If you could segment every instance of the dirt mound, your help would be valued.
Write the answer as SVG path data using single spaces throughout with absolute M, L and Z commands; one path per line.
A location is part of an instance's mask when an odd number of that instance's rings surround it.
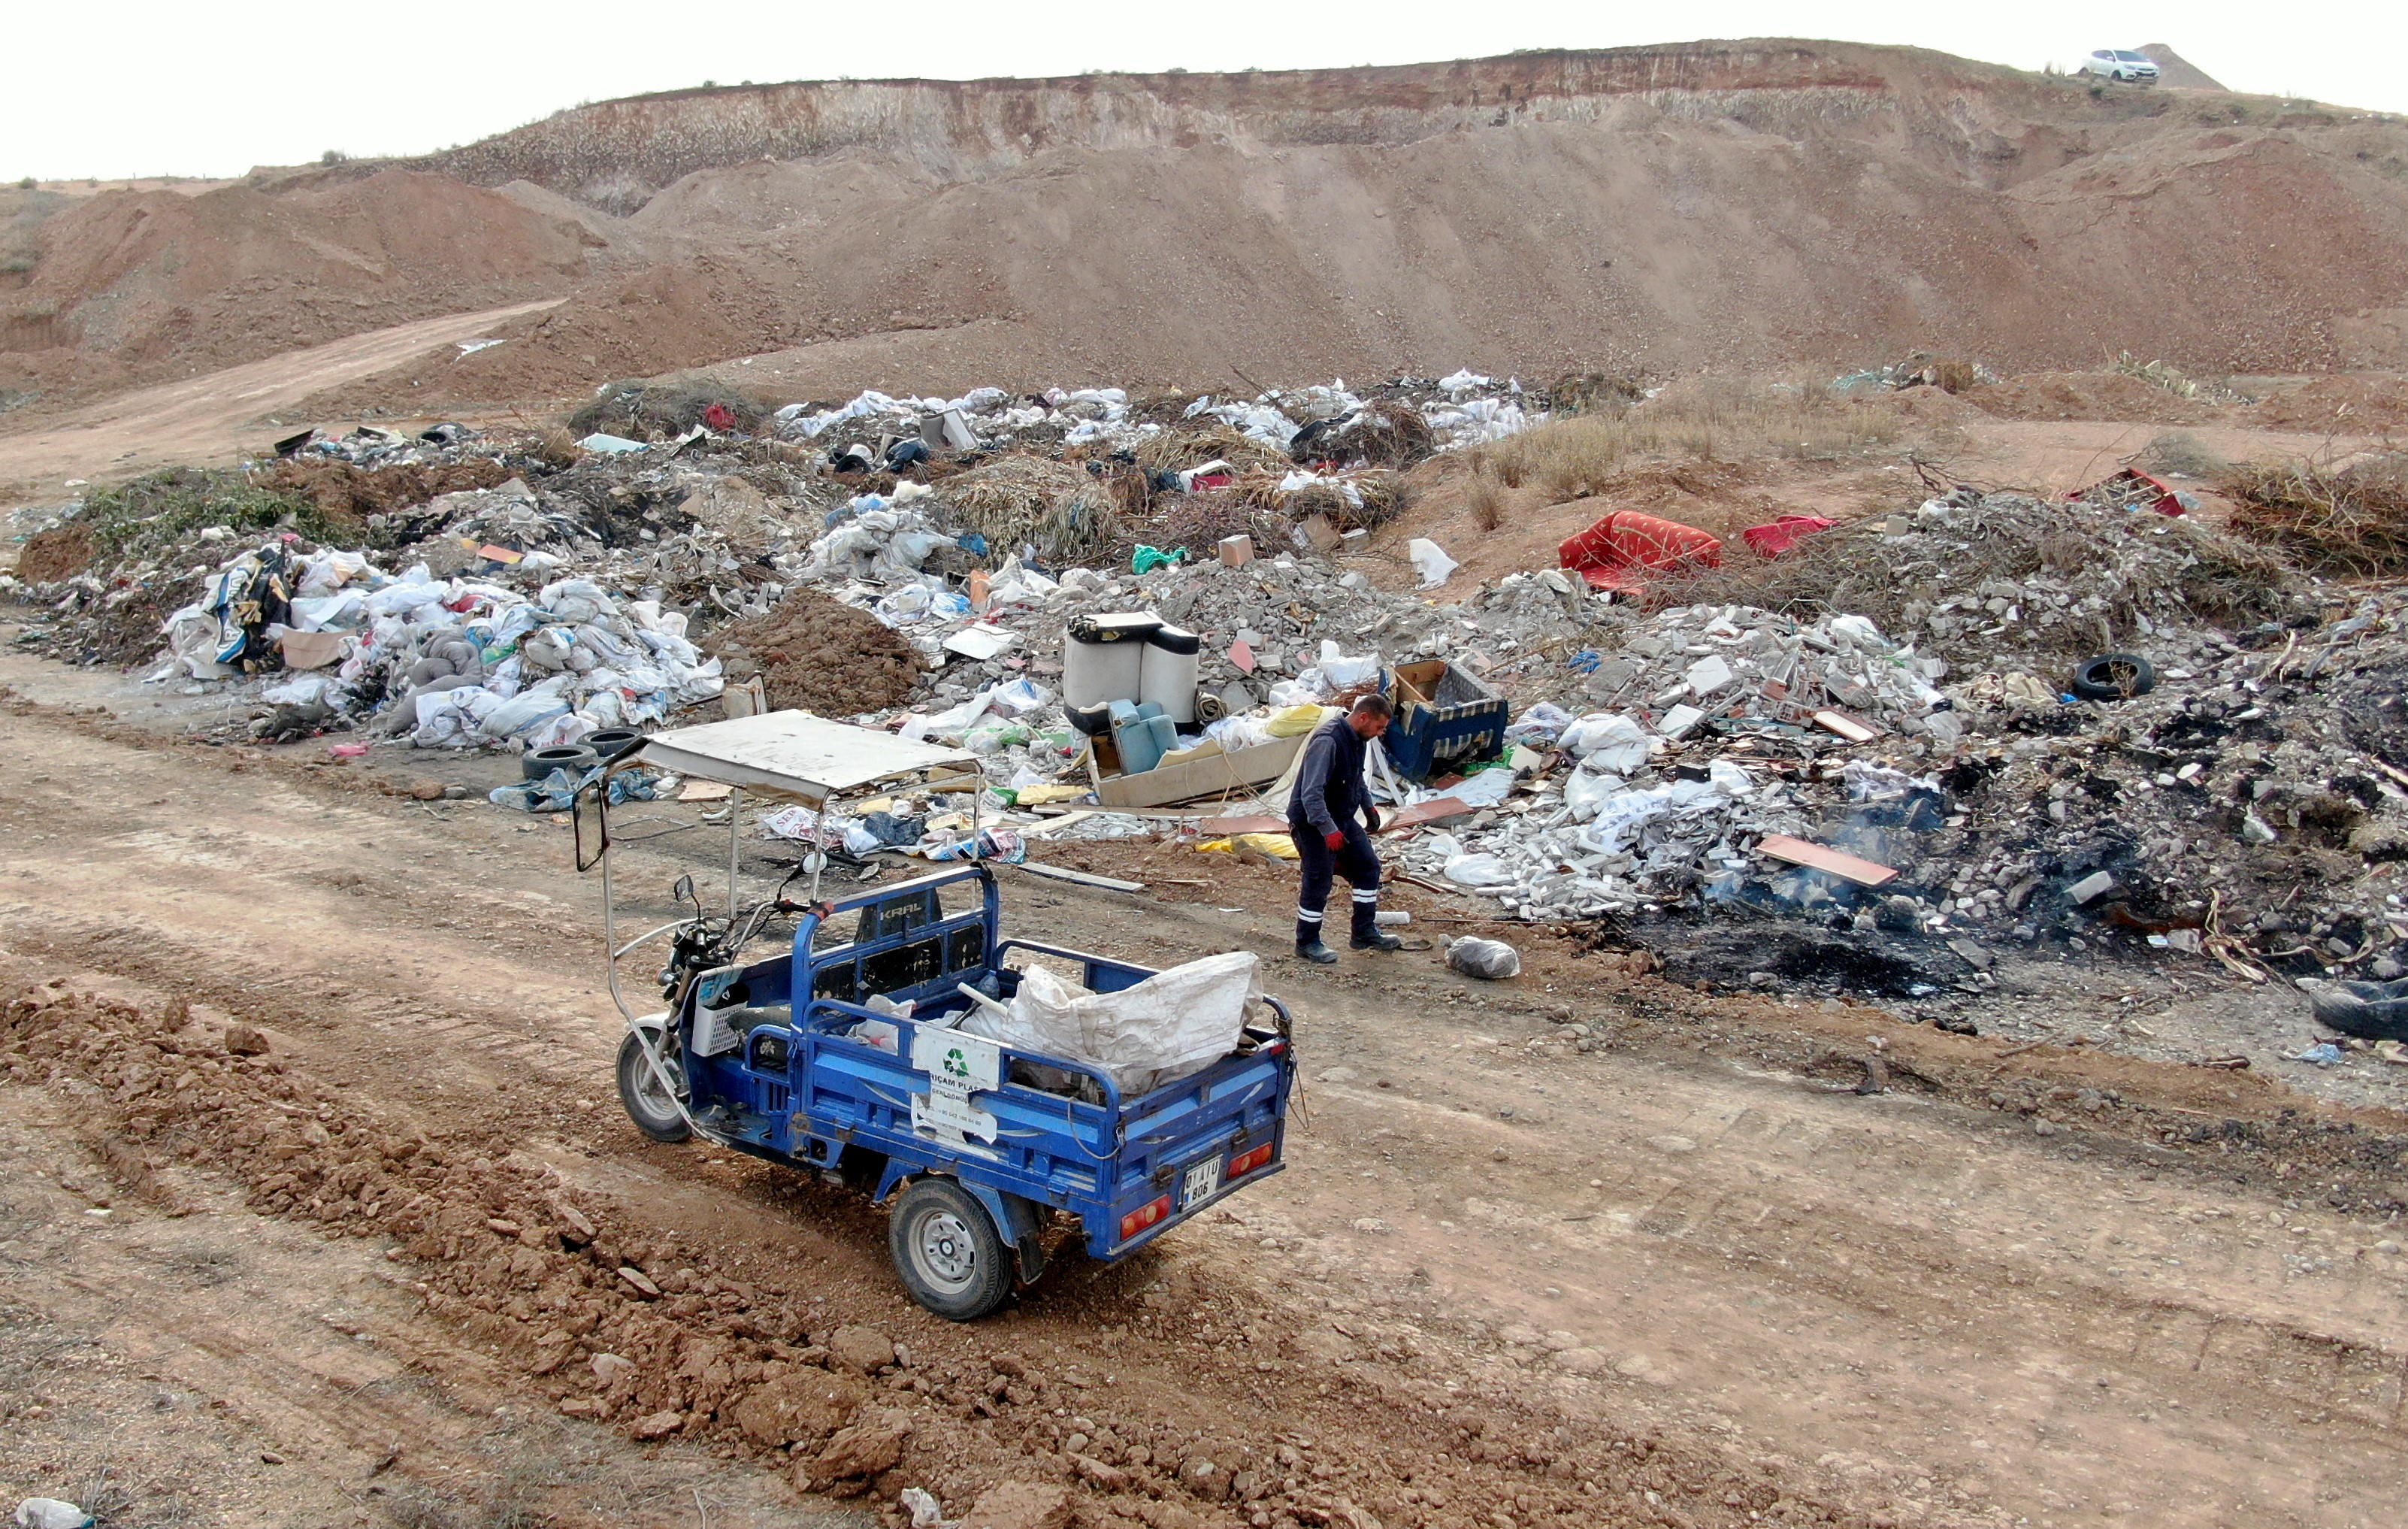
M 366 516 L 422 504 L 442 494 L 495 486 L 510 477 L 509 469 L 494 459 L 474 458 L 454 463 L 394 465 L 368 469 L 345 462 L 326 460 L 288 460 L 275 464 L 255 480 L 269 490 L 289 490 L 311 500 L 334 521 L 362 528 Z
M 2183 397 L 2143 378 L 2118 371 L 2042 371 L 2013 377 L 1998 383 L 1979 386 L 1965 397 L 1993 417 L 2024 420 L 2111 420 L 2181 425 L 2203 424 L 2226 418 L 2228 411 L 2211 402 Z
M 2229 89 L 2185 59 L 2166 43 L 2143 44 L 2136 50 L 2158 65 L 2160 86 L 2218 92 L 2225 92 Z
M 2374 167 L 2408 153 L 2408 125 L 2303 113 L 2252 117 L 2147 92 L 2110 93 L 1909 50 L 1765 41 L 1537 55 L 1401 68 L 1042 80 L 836 82 L 683 93 L 584 108 L 402 170 L 348 167 L 192 195 L 116 193 L 49 218 L 32 281 L 10 307 L 89 370 L 208 363 L 520 294 L 575 292 L 571 302 L 471 355 L 437 350 L 340 398 L 401 410 L 584 395 L 600 382 L 781 351 L 742 378 L 792 397 L 988 382 L 1017 388 L 1093 380 L 1189 388 L 1235 368 L 1273 381 L 1484 368 L 1535 376 L 1880 359 L 1922 348 L 2010 370 L 2085 365 L 2126 348 L 2208 372 L 2386 365 L 2408 333 L 2372 320 L 2408 298 L 2408 187 Z M 547 196 L 634 215 L 563 218 Z
M 2408 436 L 2408 389 L 2398 376 L 2367 376 L 2344 374 L 2299 380 L 2268 389 L 2247 414 L 2256 425 L 2268 429 L 2354 435 Z
M 46 584 L 79 573 L 92 564 L 100 550 L 88 526 L 70 521 L 48 528 L 26 539 L 14 571 L 27 584 Z
M 0 301 L 0 351 L 35 353 L 70 347 L 111 377 L 185 375 L 421 318 L 561 293 L 583 275 L 590 236 L 575 224 L 530 210 L 498 193 L 423 172 L 389 171 L 346 184 L 280 191 L 245 183 L 193 195 L 168 191 L 102 193 L 49 213 L 35 232 L 39 254 L 17 289 Z
M 730 679 L 740 680 L 759 672 L 772 708 L 807 710 L 821 715 L 842 718 L 895 706 L 909 695 L 921 667 L 910 643 L 873 616 L 810 589 L 793 593 L 767 615 L 724 627 L 706 644 L 710 652 L 727 661 Z

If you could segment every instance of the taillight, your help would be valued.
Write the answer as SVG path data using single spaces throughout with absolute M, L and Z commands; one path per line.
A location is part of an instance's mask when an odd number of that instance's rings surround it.
M 1226 1176 L 1231 1179 L 1240 1177 L 1268 1163 L 1274 1154 L 1275 1143 L 1264 1143 L 1232 1159 L 1228 1163 Z
M 1124 1217 L 1120 1224 L 1121 1240 L 1125 1241 L 1167 1218 L 1170 1213 L 1172 1202 L 1169 1194 L 1165 1194 Z

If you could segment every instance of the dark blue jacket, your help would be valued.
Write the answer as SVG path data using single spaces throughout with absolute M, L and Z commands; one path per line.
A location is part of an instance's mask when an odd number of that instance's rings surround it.
M 1323 836 L 1342 830 L 1355 822 L 1357 809 L 1370 806 L 1365 781 L 1366 743 L 1353 728 L 1346 714 L 1342 714 L 1321 724 L 1309 737 L 1286 814 L 1292 826 L 1308 825 Z

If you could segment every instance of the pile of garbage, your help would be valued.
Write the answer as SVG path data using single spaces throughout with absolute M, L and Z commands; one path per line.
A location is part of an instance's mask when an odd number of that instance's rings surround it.
M 2025 495 L 1959 489 L 1909 510 L 1863 517 L 1800 540 L 1776 556 L 1735 559 L 1676 582 L 1688 597 L 1731 600 L 1776 609 L 1861 613 L 1930 655 L 1967 664 L 1988 663 L 2004 655 L 2054 657 L 2111 651 L 2172 633 L 2292 620 L 2314 610 L 2298 571 L 2263 547 L 2220 531 L 2189 515 L 2171 516 L 2114 499 L 2048 502 Z
M 1966 489 L 1643 581 L 1619 595 L 1552 568 L 1460 588 L 1436 546 L 1423 591 L 1379 588 L 1342 523 L 1377 512 L 1398 464 L 1528 426 L 1550 400 L 1469 372 L 1438 381 L 1148 401 L 1111 388 L 857 399 L 769 412 L 752 439 L 709 424 L 573 457 L 459 431 L 312 437 L 263 470 L 73 506 L 30 522 L 27 644 L 71 657 L 159 652 L 153 677 L 173 687 L 251 686 L 253 737 L 344 732 L 435 748 L 557 746 L 710 704 L 728 688 L 970 748 L 989 788 L 790 829 L 857 849 L 1013 856 L 1044 840 L 1162 830 L 1096 797 L 1089 734 L 1064 705 L 1066 644 L 1075 625 L 1137 612 L 1193 642 L 1194 694 L 1145 762 L 1178 762 L 1296 737 L 1327 706 L 1431 661 L 1512 705 L 1494 745 L 1385 772 L 1384 796 L 1423 817 L 1391 840 L 1403 870 L 1536 922 L 1750 913 L 1926 940 L 2165 948 L 2258 974 L 2395 976 L 2408 928 L 2407 635 L 2395 597 L 2346 603 L 2277 554 L 2223 534 L 2135 488 L 2062 503 Z M 351 516 L 293 491 L 312 462 L 368 475 L 473 467 L 478 484 Z M 1165 524 L 1239 527 L 1132 548 L 1130 512 L 1171 503 Z M 1223 804 L 1276 810 L 1279 782 L 1251 779 Z
M 1205 394 L 1181 403 L 1173 419 L 1144 417 L 1122 387 L 1052 389 L 1024 396 L 982 386 L 954 398 L 895 397 L 871 389 L 838 406 L 787 405 L 771 415 L 772 426 L 784 439 L 824 443 L 833 458 L 858 447 L 878 464 L 894 466 L 893 446 L 909 440 L 933 451 L 1013 446 L 1133 448 L 1182 423 L 1221 422 L 1300 461 L 1363 455 L 1393 459 L 1410 453 L 1389 442 L 1399 436 L 1437 450 L 1452 450 L 1502 439 L 1551 417 L 1548 409 L 1518 382 L 1462 370 L 1438 381 L 1402 377 L 1363 396 L 1342 382 L 1265 392 L 1242 399 Z
M 2314 628 L 2157 627 L 2148 684 L 2133 696 L 2084 700 L 2024 670 L 1995 668 L 1959 678 L 1853 614 L 1806 627 L 1756 609 L 1681 608 L 1625 627 L 1587 679 L 1588 698 L 1616 706 L 1578 715 L 1550 702 L 1529 705 L 1508 731 L 1508 757 L 1400 794 L 1407 803 L 1440 803 L 1436 826 L 1399 846 L 1410 872 L 1496 900 L 1504 914 L 1541 922 L 1665 914 L 1802 916 L 1855 933 L 1946 942 L 1937 960 L 1966 985 L 1985 985 L 1992 947 L 2049 944 L 2076 953 L 2147 949 L 2214 961 L 2245 979 L 2408 976 L 2408 596 L 2367 596 Z
M 1450 883 L 1496 898 L 1510 914 L 1538 921 L 1660 911 L 1665 903 L 1733 898 L 1766 873 L 1755 852 L 1765 836 L 1809 833 L 1833 800 L 1868 801 L 1876 778 L 1861 759 L 1829 781 L 1817 767 L 1823 754 L 1884 738 L 1915 738 L 1922 748 L 1953 749 L 1963 729 L 1953 701 L 1936 686 L 1947 666 L 1890 641 L 1866 617 L 1846 614 L 1807 625 L 1759 609 L 1734 607 L 1673 607 L 1616 630 L 1611 655 L 1590 648 L 1572 656 L 1587 709 L 1578 715 L 1549 700 L 1530 705 L 1505 733 L 1512 757 L 1457 782 L 1408 794 L 1406 805 L 1447 798 L 1476 814 L 1471 823 L 1409 850 L 1410 863 Z M 1773 895 L 1801 905 L 1832 899 L 1819 881 Z
M 1928 737 L 1946 745 L 1962 734 L 1953 703 L 1936 685 L 1949 671 L 1945 660 L 1918 655 L 1914 642 L 1895 643 L 1863 614 L 1837 614 L 1809 625 L 1754 607 L 1676 607 L 1615 631 L 1615 651 L 1579 653 L 1571 664 L 1584 674 L 1584 697 L 1598 707 L 1632 714 L 1669 738 L 1681 739 L 1696 728 L 1795 738 L 1811 728 L 1860 743 L 1889 730 Z
M 362 554 L 330 551 L 294 555 L 275 543 L 232 560 L 211 577 L 203 597 L 166 618 L 168 657 L 150 678 L 185 684 L 236 679 L 280 656 L 292 676 L 262 691 L 260 700 L 277 708 L 260 735 L 306 735 L 339 718 L 376 711 L 375 729 L 422 747 L 511 746 L 535 750 L 574 743 L 595 731 L 661 723 L 676 709 L 716 697 L 724 687 L 719 659 L 704 657 L 686 638 L 686 617 L 650 599 L 621 599 L 589 579 L 554 580 L 531 594 L 477 578 L 437 578 L 423 562 L 392 575 Z

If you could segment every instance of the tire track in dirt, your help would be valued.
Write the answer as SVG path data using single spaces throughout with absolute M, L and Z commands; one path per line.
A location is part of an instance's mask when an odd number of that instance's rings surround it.
M 716 1522 L 748 1529 L 801 1529 L 824 1516 L 796 1509 L 775 1480 L 713 1480 L 715 1463 L 691 1450 L 652 1457 L 526 1406 L 511 1373 L 484 1350 L 456 1341 L 428 1317 L 408 1268 L 368 1243 L 316 1236 L 298 1225 L 259 1217 L 205 1176 L 163 1164 L 141 1191 L 110 1183 L 109 1163 L 126 1161 L 123 1140 L 87 1141 L 98 1101 L 85 1089 L 0 1084 L 0 1263 L 11 1271 L 0 1315 L 0 1479 L 79 1502 L 110 1524 L 147 1529 L 199 1522 L 234 1526 L 386 1522 L 448 1526 L 510 1522 L 691 1524 L 691 1491 L 709 1485 Z M 668 1495 L 678 1507 L 666 1521 L 635 1510 L 645 1499 Z
M 247 445 L 257 446 L 252 422 L 318 393 L 444 345 L 477 337 L 506 320 L 556 307 L 556 298 L 404 324 L 132 393 L 80 410 L 72 417 L 0 434 L 0 504 L 10 487 L 22 485 L 24 492 L 54 491 L 68 478 L 115 479 L 170 465 L 229 462 Z
M 1665 1498 L 1702 1522 L 1769 1506 L 1759 1489 L 1917 1523 L 2058 1515 L 2168 1523 L 2281 1514 L 2342 1523 L 2398 1496 L 2401 1285 L 2396 1257 L 2344 1245 L 2366 1233 L 2211 1172 L 2219 1162 L 2084 1132 L 2042 1142 L 1999 1115 L 1900 1095 L 1865 1099 L 1782 1075 L 1484 1044 L 1412 974 L 1387 989 L 1298 984 L 1308 1069 L 1350 1066 L 1356 1079 L 1315 1083 L 1287 1176 L 1148 1259 L 1111 1272 L 1069 1265 L 999 1321 L 966 1334 L 897 1306 L 873 1210 L 794 1175 L 704 1149 L 656 1151 L 636 1145 L 603 1097 L 609 1042 L 591 980 L 566 976 L 569 937 L 537 931 L 508 946 L 468 922 L 428 860 L 472 877 L 492 906 L 576 919 L 584 889 L 521 864 L 470 865 L 469 850 L 516 838 L 489 814 L 443 822 L 159 751 L 87 739 L 76 786 L 0 809 L 10 946 L 203 996 L 292 1034 L 302 1063 L 510 1161 L 608 1195 L 635 1222 L 710 1253 L 695 1268 L 807 1267 L 831 1315 L 870 1318 L 966 1374 L 994 1343 L 1050 1349 L 1062 1374 L 1118 1374 L 1115 1423 L 1162 1443 L 1175 1418 L 1233 1449 L 1271 1414 L 1362 1466 L 1345 1499 L 1389 1523 L 1468 1524 L 1463 1494 L 1541 1520 Z M 1014 887 L 1011 916 L 1054 937 L 1159 959 L 1227 936 L 1208 917 Z M 1010 1408 L 948 1459 L 973 1474 L 1005 1459 L 1062 1461 L 1068 1422 Z M 423 1024 L 455 1022 L 448 1031 L 540 1052 L 559 1083 L 418 1041 Z M 196 820 L 211 823 L 207 889 L 139 900 L 100 934 L 89 914 L 182 874 Z M 49 757 L 67 731 L 23 714 L 0 720 L 0 763 Z M 122 807 L 166 787 L 177 810 L 129 826 Z M 1678 1470 L 1635 1479 L 1625 1464 L 1647 1441 Z M 1066 1410 L 1100 1392 L 1057 1381 Z M 350 989 L 331 1006 L 313 995 L 326 979 Z M 1326 1512 L 1336 1491 L 1286 1508 Z

